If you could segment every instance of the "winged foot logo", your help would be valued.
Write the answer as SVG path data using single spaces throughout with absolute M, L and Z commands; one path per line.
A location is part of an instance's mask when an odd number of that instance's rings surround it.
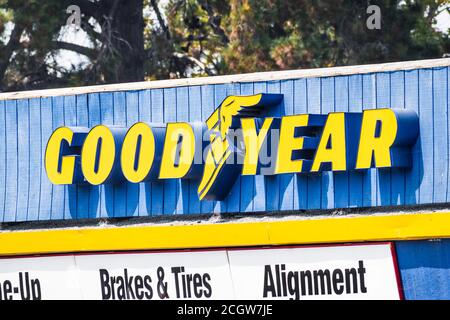
M 128 128 L 114 126 L 98 125 L 93 128 L 64 126 L 55 130 L 49 139 L 45 153 L 45 167 L 49 180 L 54 184 L 64 185 L 73 184 L 115 184 L 127 181 L 133 183 L 171 179 L 190 179 L 198 181 L 198 195 L 201 200 L 222 200 L 228 196 L 239 176 L 291 174 L 319 174 L 324 171 L 366 170 L 372 168 L 409 168 L 412 163 L 411 149 L 417 140 L 419 129 L 418 117 L 414 111 L 399 109 L 371 109 L 360 113 L 300 114 L 273 118 L 270 114 L 283 109 L 283 95 L 262 93 L 250 96 L 228 96 L 204 123 L 189 123 L 183 122 L 162 124 L 139 122 Z
M 235 144 L 235 139 L 229 135 L 230 130 L 235 130 L 239 128 L 239 120 L 233 128 L 233 122 L 240 118 L 252 118 L 260 116 L 264 109 L 278 105 L 283 99 L 283 95 L 271 94 L 260 94 L 252 96 L 233 96 L 227 97 L 217 109 L 213 113 L 206 122 L 207 126 L 210 131 L 210 146 L 206 157 L 203 175 L 198 189 L 199 199 L 223 199 L 228 193 L 240 173 L 238 164 L 243 162 L 235 160 L 236 154 L 243 154 Z M 232 159 L 231 163 L 227 163 L 227 159 Z

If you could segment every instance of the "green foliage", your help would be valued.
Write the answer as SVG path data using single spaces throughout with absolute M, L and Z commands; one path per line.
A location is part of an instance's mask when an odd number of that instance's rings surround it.
M 449 32 L 440 32 L 434 28 L 437 15 L 444 10 L 450 10 L 450 0 L 375 0 L 371 1 L 327 0 L 148 0 L 0 0 L 0 85 L 2 90 L 15 90 L 158 79 L 250 72 L 372 63 L 433 58 L 438 58 L 450 52 Z M 61 30 L 68 16 L 65 10 L 71 4 L 79 5 L 84 15 L 82 29 L 87 32 L 92 47 L 76 46 L 60 41 Z M 87 56 L 89 63 L 83 66 L 66 69 L 59 65 L 55 58 L 62 48 Z M 366 25 L 368 5 L 379 5 L 382 13 L 382 30 L 369 30 Z
M 285 1 L 276 0 L 231 0 L 231 24 L 228 28 L 232 45 L 227 48 L 224 56 L 227 72 L 233 71 L 242 72 L 246 71 L 271 70 L 383 62 L 443 57 L 442 55 L 450 50 L 450 36 L 434 30 L 433 19 L 443 1 L 403 1 L 405 5 L 400 5 L 401 1 L 373 1 L 369 3 L 379 5 L 382 12 L 382 30 L 368 30 L 366 26 L 367 14 L 367 2 L 339 0 L 332 1 L 302 0 Z

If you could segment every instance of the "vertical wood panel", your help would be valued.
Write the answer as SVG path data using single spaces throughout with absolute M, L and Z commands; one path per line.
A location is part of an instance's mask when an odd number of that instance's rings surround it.
M 349 112 L 361 112 L 363 107 L 363 80 L 362 75 L 353 75 L 349 77 Z M 363 190 L 364 172 L 354 171 L 349 174 L 349 207 L 359 207 L 363 205 Z
M 5 125 L 6 129 L 6 190 L 5 201 L 4 222 L 11 222 L 15 221 L 17 208 L 17 191 L 18 169 L 17 146 L 17 107 L 15 99 L 10 101 L 6 101 L 6 121 Z
M 177 187 L 178 181 L 174 179 L 169 179 L 164 181 L 164 204 L 163 213 L 167 215 L 176 213 L 177 200 L 179 196 L 179 191 Z M 176 92 L 176 88 L 172 88 L 168 89 L 164 89 L 164 123 L 176 122 L 176 109 L 177 105 Z
M 347 208 L 349 205 L 349 175 L 352 173 L 346 172 L 333 172 L 334 184 L 334 206 L 337 208 Z M 348 75 L 343 77 L 335 77 L 335 112 L 349 112 L 349 79 Z
M 15 221 L 26 221 L 28 213 L 28 201 L 30 177 L 29 172 L 29 161 L 30 157 L 29 148 L 30 144 L 29 127 L 29 105 L 27 99 L 22 99 L 17 101 L 18 143 L 18 172 L 17 181 L 18 179 L 17 210 Z
M 63 219 L 71 219 L 76 218 L 77 214 L 77 200 L 78 194 L 77 185 L 65 185 L 64 188 L 64 210 Z M 76 96 L 64 96 L 64 125 L 72 127 L 77 125 Z
M 40 195 L 39 208 L 39 213 L 38 220 L 50 220 L 51 216 L 53 192 L 53 185 L 49 180 L 46 173 L 44 163 L 45 152 L 47 143 L 53 131 L 52 106 L 52 98 L 42 98 L 40 103 L 41 133 L 41 153 L 42 157 L 40 165 L 41 167 L 41 171 L 40 175 L 41 179 Z
M 87 185 L 78 185 L 76 189 L 77 193 L 76 217 L 79 219 L 89 218 L 89 201 L 91 189 L 90 185 L 86 184 Z M 88 100 L 88 96 L 83 94 L 76 96 L 76 126 L 89 128 L 89 117 Z
M 65 193 L 66 186 L 62 185 L 53 185 L 52 207 L 51 216 L 51 220 L 56 220 L 65 218 L 64 217 Z M 52 107 L 53 125 L 53 131 L 59 127 L 64 125 L 64 97 L 53 97 L 52 99 L 53 109 Z
M 447 67 L 447 119 L 447 132 L 450 133 L 450 67 Z M 446 201 L 449 202 L 450 200 L 450 167 L 448 171 L 447 184 L 447 192 Z M 447 152 L 448 150 L 447 157 L 447 161 L 450 166 L 450 139 L 448 139 Z
M 114 195 L 114 188 L 110 185 L 101 185 L 99 187 L 100 199 L 99 203 L 100 207 L 100 217 L 114 217 L 114 204 L 115 200 Z M 114 125 L 114 110 L 113 93 L 100 93 L 100 123 L 109 126 Z
M 265 176 L 266 205 L 266 210 L 270 212 L 271 211 L 278 211 L 280 206 L 280 175 L 273 175 L 271 176 Z M 281 93 L 281 86 L 280 81 L 272 81 L 267 83 L 267 93 L 273 93 L 277 94 Z M 269 110 L 270 116 L 281 117 L 285 113 L 280 106 L 275 108 L 276 109 Z M 275 163 L 271 162 L 271 167 L 275 167 Z M 273 149 L 272 153 L 276 151 Z M 271 155 L 271 156 L 273 160 L 273 156 Z
M 199 86 L 189 87 L 189 112 L 188 117 L 190 122 L 201 122 L 202 114 L 201 88 L 200 86 Z M 189 207 L 186 213 L 193 214 L 201 214 L 201 203 L 199 199 L 197 191 L 199 184 L 199 180 L 191 180 L 188 182 L 189 186 Z M 203 143 L 201 142 L 195 142 L 198 143 Z
M 254 182 L 255 182 L 254 186 L 253 208 L 253 212 L 259 212 L 267 210 L 266 205 L 266 192 L 265 177 L 261 175 L 254 176 Z M 267 82 L 259 82 L 254 84 L 254 94 L 267 93 Z
M 434 143 L 433 138 L 433 82 L 433 71 L 430 69 L 419 70 L 419 95 L 420 117 L 420 136 L 421 140 L 423 163 L 423 170 L 421 170 L 422 180 L 420 186 L 419 203 L 422 204 L 431 203 L 433 200 L 433 190 L 434 170 L 433 166 L 434 152 L 433 147 Z
M 202 122 L 206 123 L 205 122 L 210 116 L 213 112 L 215 108 L 214 93 L 215 89 L 214 85 L 207 85 L 201 87 L 202 117 Z M 214 209 L 215 205 L 215 201 L 202 201 L 201 206 L 201 213 L 212 213 Z
M 28 212 L 27 221 L 36 221 L 39 217 L 40 194 L 41 182 L 41 166 L 43 153 L 41 153 L 42 148 L 41 145 L 41 126 L 40 99 L 30 99 L 29 104 L 30 124 L 29 128 L 30 132 L 30 144 L 29 165 L 30 179 L 28 203 Z
M 294 210 L 303 210 L 307 209 L 308 205 L 308 177 L 304 174 L 294 174 Z M 306 79 L 299 79 L 294 81 L 294 114 L 307 114 L 308 107 L 307 84 Z
M 189 105 L 189 87 L 181 87 L 176 89 L 176 122 L 184 122 L 188 123 L 189 121 L 190 106 Z M 187 214 L 189 211 L 189 180 L 185 179 L 176 179 L 177 197 L 175 213 L 178 214 Z
M 309 114 L 321 114 L 321 83 L 322 79 L 318 78 L 308 78 L 307 81 L 307 95 L 308 99 L 307 112 Z M 321 175 L 313 174 L 308 175 L 308 188 L 307 209 L 320 209 L 321 207 L 322 179 Z
M 88 94 L 88 127 L 92 128 L 100 124 L 102 115 L 101 114 L 100 96 L 98 93 Z M 101 217 L 100 196 L 101 190 L 105 187 L 101 186 L 89 186 L 90 191 L 88 203 L 89 203 L 88 212 L 88 217 L 90 218 Z M 106 210 L 104 215 L 106 217 Z
M 391 88 L 391 108 L 401 109 L 405 109 L 405 75 L 403 71 L 399 71 L 391 74 L 391 82 L 390 80 Z M 401 169 L 400 170 L 396 169 L 397 170 L 391 170 L 391 204 L 396 205 L 405 204 L 405 170 Z
M 377 169 L 372 168 L 368 170 L 363 173 L 363 206 L 376 206 L 377 202 Z M 364 110 L 376 108 L 376 74 L 368 74 L 363 76 L 363 108 Z
M 139 122 L 139 92 L 137 91 L 126 92 L 126 128 L 130 128 L 133 124 Z M 126 216 L 138 216 L 139 214 L 138 204 L 140 195 L 140 191 L 139 184 L 131 183 L 126 181 Z
M 433 69 L 433 125 L 434 155 L 433 159 L 434 163 L 433 168 L 434 172 L 433 187 L 433 203 L 439 203 L 446 202 L 447 192 L 448 162 L 448 136 L 447 125 L 448 121 L 447 106 L 448 97 L 447 96 L 447 68 Z M 447 162 L 443 160 L 447 158 Z
M 152 215 L 163 215 L 164 199 L 164 183 L 160 181 L 155 181 L 151 183 L 151 209 Z M 162 89 L 151 90 L 151 107 L 152 105 L 151 116 L 152 122 L 157 123 L 164 123 L 164 94 Z
M 419 204 L 419 198 L 421 177 L 422 163 L 420 131 L 419 132 L 419 137 L 412 150 L 413 158 L 412 168 L 404 173 L 406 181 L 405 188 L 405 204 Z M 413 70 L 409 71 L 405 71 L 405 108 L 416 111 L 420 120 L 419 95 L 419 83 L 418 70 Z
M 151 182 L 145 182 L 139 184 L 139 195 L 138 212 L 139 216 L 146 216 L 151 215 Z M 143 90 L 139 92 L 139 109 L 138 116 L 140 122 L 151 123 L 151 90 Z
M 335 78 L 331 77 L 326 78 L 322 78 L 321 85 L 321 113 L 326 115 L 335 111 Z M 329 209 L 334 207 L 335 200 L 334 197 L 334 176 L 332 172 L 321 172 L 321 209 Z
M 242 191 L 240 197 L 240 208 L 241 212 L 253 212 L 253 200 L 255 193 L 255 176 L 241 176 L 241 189 Z M 242 83 L 240 88 L 241 92 L 240 94 L 244 96 L 253 95 L 254 91 L 254 87 L 253 83 Z
M 123 217 L 127 216 L 127 191 L 128 183 L 121 183 L 108 186 L 108 187 L 112 187 L 114 196 L 114 217 Z M 113 96 L 114 116 L 114 125 L 122 128 L 126 127 L 127 116 L 126 103 L 126 92 L 114 92 Z
M 220 106 L 223 101 L 227 96 L 227 89 L 226 85 L 222 84 L 217 84 L 219 85 L 214 85 L 214 98 L 213 111 L 218 107 Z M 214 204 L 214 213 L 218 213 L 227 212 L 227 204 L 226 200 L 222 201 L 216 201 Z
M 0 101 L 0 160 L 0 221 L 4 221 L 5 208 L 6 178 L 6 161 L 7 163 L 6 154 L 7 156 L 6 150 L 7 146 L 6 133 L 6 112 L 5 101 Z
M 229 212 L 234 213 L 239 212 L 240 206 L 241 180 L 241 176 L 239 175 L 234 184 L 228 196 L 225 200 L 226 204 L 225 206 L 226 210 L 226 212 Z M 240 85 L 236 83 L 237 84 L 227 84 L 226 86 L 226 90 L 227 96 L 234 95 L 239 95 L 240 93 Z
M 376 184 L 377 191 L 377 200 L 376 204 L 379 206 L 389 206 L 391 203 L 391 169 L 377 169 L 377 186 Z M 391 108 L 391 103 L 390 98 L 391 94 L 390 85 L 390 73 L 380 73 L 376 75 L 376 95 L 376 105 L 377 109 Z
M 280 197 L 279 210 L 294 210 L 294 174 L 285 174 L 280 176 L 279 180 L 280 182 Z M 295 94 L 294 89 L 294 81 L 290 80 L 281 81 L 281 92 L 284 97 L 284 109 L 285 115 L 294 115 L 294 98 Z

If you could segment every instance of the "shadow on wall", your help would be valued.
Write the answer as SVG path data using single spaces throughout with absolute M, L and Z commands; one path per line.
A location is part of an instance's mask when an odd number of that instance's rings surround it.
M 419 204 L 419 195 L 418 191 L 423 177 L 423 160 L 421 156 L 420 143 L 416 143 L 413 152 L 414 161 L 412 169 L 373 169 L 360 172 L 355 171 L 347 173 L 324 173 L 316 175 L 308 175 L 300 174 L 296 175 L 297 193 L 299 210 L 314 209 L 328 209 L 352 207 L 404 205 L 410 205 Z M 64 219 L 77 219 L 103 217 L 122 217 L 142 215 L 146 216 L 175 213 L 176 204 L 180 195 L 183 199 L 183 212 L 189 213 L 189 187 L 186 181 L 177 181 L 181 186 L 182 193 L 171 189 L 171 201 L 176 203 L 169 206 L 174 210 L 168 209 L 164 211 L 164 199 L 163 188 L 169 182 L 147 182 L 142 189 L 138 184 L 126 183 L 118 185 L 90 186 L 85 185 L 73 186 L 65 186 L 69 201 L 69 215 L 64 215 Z M 272 203 L 272 210 L 280 210 L 287 205 L 282 203 L 283 199 L 287 201 L 294 201 L 289 197 L 284 198 L 285 192 L 292 192 L 290 187 L 293 183 L 294 175 L 265 176 L 263 180 L 248 176 L 244 177 L 246 186 L 251 186 L 251 190 L 240 190 L 248 194 L 242 199 L 240 208 L 249 208 L 256 197 L 255 184 L 264 181 L 264 185 L 259 187 L 265 187 L 266 202 L 274 199 L 279 202 L 277 209 Z M 346 190 L 339 189 L 341 185 L 337 185 L 337 179 L 346 179 Z M 140 196 L 145 196 L 145 210 L 138 208 Z M 328 193 L 333 191 L 334 203 L 328 203 Z M 348 201 L 339 202 L 340 194 L 348 195 Z M 236 183 L 241 183 L 239 178 Z
M 246 193 L 245 197 L 240 195 L 240 208 L 249 211 L 274 211 L 281 210 L 286 207 L 296 210 L 317 209 L 327 209 L 376 206 L 405 205 L 419 204 L 419 190 L 423 177 L 423 156 L 419 137 L 412 151 L 413 161 L 412 169 L 373 169 L 362 171 L 354 171 L 346 173 L 328 172 L 314 175 L 296 174 L 296 196 L 298 200 L 293 208 L 294 195 L 285 197 L 286 192 L 292 192 L 291 185 L 295 185 L 293 181 L 295 174 L 259 177 L 251 176 L 242 177 L 235 182 L 242 185 L 241 193 Z M 192 185 L 187 181 L 171 181 L 162 182 L 147 182 L 142 189 L 138 184 L 126 183 L 115 185 L 93 186 L 82 185 L 76 186 L 65 186 L 69 201 L 69 215 L 64 215 L 65 219 L 105 217 L 122 217 L 144 215 L 175 214 L 178 201 L 182 199 L 182 207 L 183 213 L 194 213 L 189 211 L 189 201 Z M 145 197 L 145 208 L 138 208 L 141 196 Z M 169 203 L 165 203 L 164 188 L 170 195 Z M 266 199 L 264 204 L 256 204 L 252 202 Z M 329 194 L 333 194 L 334 200 L 328 199 Z M 263 197 L 256 193 L 264 191 Z M 282 201 L 293 201 L 287 205 Z M 259 206 L 262 210 L 253 210 Z M 284 110 L 284 106 L 276 109 Z
M 167 181 L 165 182 L 149 182 L 143 183 L 143 188 L 140 187 L 141 184 L 125 183 L 115 185 L 109 184 L 98 186 L 81 185 L 75 186 L 65 186 L 68 197 L 69 209 L 70 215 L 63 218 L 68 219 L 98 218 L 102 217 L 109 218 L 139 216 L 146 216 L 175 213 L 175 209 L 171 212 L 163 212 L 164 205 L 163 204 L 164 199 L 163 192 L 164 186 L 171 182 Z M 173 195 L 171 192 L 171 201 L 178 201 L 179 192 L 173 191 Z M 139 202 L 146 203 L 139 207 Z M 177 206 L 173 205 L 171 207 L 175 208 Z M 140 200 L 141 195 L 144 198 Z
M 325 172 L 318 175 L 297 174 L 297 185 L 298 209 L 302 210 L 307 209 L 332 209 L 375 206 L 406 205 L 420 204 L 419 193 L 419 188 L 422 182 L 423 176 L 423 157 L 420 140 L 420 135 L 412 150 L 413 164 L 411 168 L 405 169 L 373 169 L 361 171 L 351 171 L 346 173 L 338 172 L 329 173 Z M 291 182 L 294 176 L 292 175 L 283 180 L 282 188 L 286 188 Z M 329 194 L 332 194 L 334 198 L 332 201 L 328 199 Z

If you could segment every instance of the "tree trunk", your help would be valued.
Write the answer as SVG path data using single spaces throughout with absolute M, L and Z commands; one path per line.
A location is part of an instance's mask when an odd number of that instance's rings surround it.
M 106 82 L 131 82 L 144 80 L 144 30 L 143 7 L 143 0 L 118 0 L 112 16 L 112 33 L 111 42 L 119 58 L 115 66 L 115 69 L 112 74 L 106 76 Z
M 20 25 L 16 23 L 9 40 L 6 46 L 0 49 L 0 91 L 4 91 L 6 86 L 4 77 L 7 69 L 10 63 L 11 56 L 20 44 L 20 38 L 23 32 L 24 28 Z

